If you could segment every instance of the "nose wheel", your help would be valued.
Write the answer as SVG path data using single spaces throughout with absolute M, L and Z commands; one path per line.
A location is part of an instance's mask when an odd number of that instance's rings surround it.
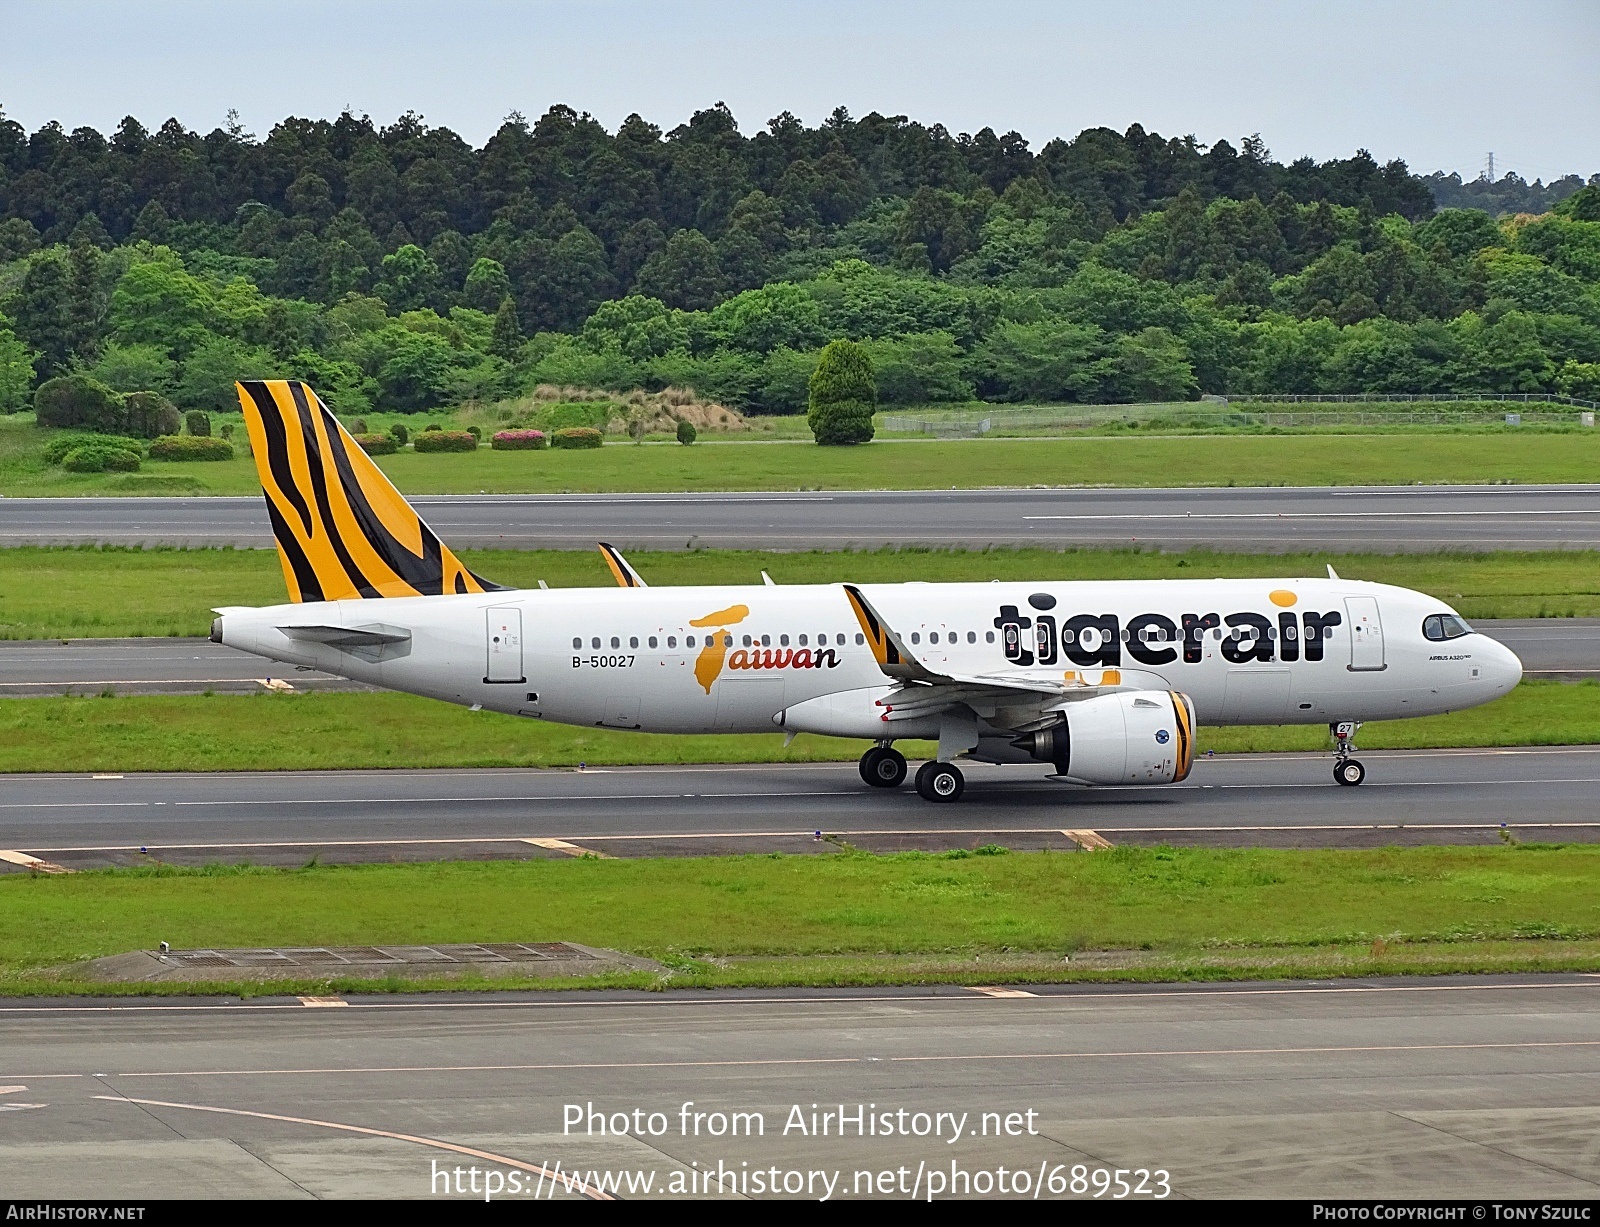
M 1365 777 L 1365 769 L 1362 763 L 1352 758 L 1342 758 L 1335 765 L 1333 775 L 1335 782 L 1343 786 L 1356 786 L 1362 783 Z
M 889 747 L 875 747 L 864 753 L 859 762 L 859 770 L 862 778 L 868 785 L 879 788 L 896 788 L 903 782 L 907 773 L 907 764 L 903 755 Z
M 1356 750 L 1355 737 L 1361 725 L 1361 721 L 1343 721 L 1330 724 L 1329 729 L 1334 742 L 1336 759 L 1332 775 L 1336 783 L 1342 786 L 1356 786 L 1362 783 L 1366 775 L 1364 765 L 1351 756 Z

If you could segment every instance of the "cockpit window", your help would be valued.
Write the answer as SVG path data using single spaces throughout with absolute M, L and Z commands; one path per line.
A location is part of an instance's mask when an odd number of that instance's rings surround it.
M 1436 614 L 1425 618 L 1423 625 L 1423 631 L 1425 638 L 1431 641 L 1446 641 L 1472 633 L 1470 626 L 1456 616 L 1448 614 Z

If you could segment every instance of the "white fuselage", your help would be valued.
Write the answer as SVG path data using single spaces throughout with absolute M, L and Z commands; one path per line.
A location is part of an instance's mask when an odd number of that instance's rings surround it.
M 681 733 L 807 731 L 882 738 L 938 735 L 937 722 L 913 721 L 888 729 L 877 701 L 891 690 L 839 585 L 533 590 L 220 610 L 219 641 L 265 657 L 455 703 L 571 724 Z M 1475 632 L 1442 642 L 1424 638 L 1424 618 L 1452 610 L 1432 597 L 1396 587 L 1336 579 L 868 584 L 861 590 L 909 651 L 931 673 L 1064 680 L 1099 692 L 1116 687 L 1173 690 L 1188 694 L 1203 725 L 1310 723 L 1423 716 L 1474 706 L 1507 693 L 1521 678 L 1520 661 L 1502 645 Z M 285 634 L 283 627 L 349 628 L 393 636 L 387 645 L 354 648 Z M 1008 727 L 1008 712 L 978 712 L 994 728 Z

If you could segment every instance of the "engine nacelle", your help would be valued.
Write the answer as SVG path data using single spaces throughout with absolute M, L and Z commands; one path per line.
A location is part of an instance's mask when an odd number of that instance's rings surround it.
M 1052 762 L 1058 774 L 1075 782 L 1104 785 L 1170 783 L 1185 780 L 1193 764 L 1195 719 L 1193 706 L 1187 695 L 1171 691 L 1116 692 L 1065 706 L 1060 723 L 1020 736 L 1011 743 L 1041 761 Z

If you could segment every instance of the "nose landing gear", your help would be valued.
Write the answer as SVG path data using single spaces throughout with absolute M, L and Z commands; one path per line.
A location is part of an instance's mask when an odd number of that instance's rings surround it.
M 1341 786 L 1356 786 L 1362 783 L 1366 775 L 1363 763 L 1350 756 L 1357 750 L 1353 739 L 1360 726 L 1361 721 L 1342 721 L 1330 725 L 1330 731 L 1334 739 L 1336 759 L 1333 772 L 1334 781 Z

